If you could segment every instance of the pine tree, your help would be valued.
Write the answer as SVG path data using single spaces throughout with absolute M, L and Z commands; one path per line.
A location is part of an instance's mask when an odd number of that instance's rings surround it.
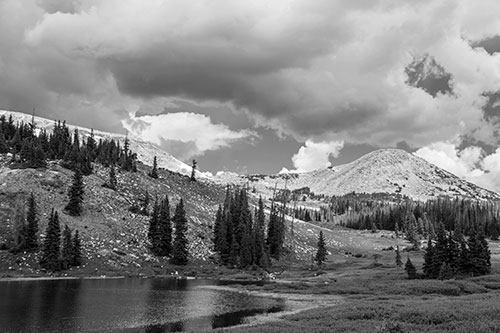
M 197 165 L 197 161 L 193 159 L 192 164 L 192 170 L 190 178 L 191 181 L 196 181 L 195 172 Z
M 33 192 L 32 192 L 29 198 L 28 203 L 28 209 L 26 217 L 27 224 L 25 230 L 25 242 L 24 246 L 27 251 L 35 251 L 38 247 L 38 241 L 37 237 L 38 231 L 38 221 L 36 204 L 35 199 Z
M 156 251 L 158 244 L 158 236 L 159 214 L 159 206 L 157 200 L 153 203 L 153 208 L 150 217 L 150 219 L 148 231 L 148 239 L 151 245 L 151 249 L 153 253 L 156 253 Z
M 109 173 L 108 180 L 103 186 L 113 190 L 117 190 L 117 186 L 118 182 L 117 181 L 115 169 L 114 165 L 111 165 L 110 168 Z
M 320 268 L 325 260 L 326 260 L 327 250 L 326 251 L 324 236 L 322 231 L 320 231 L 318 240 L 317 245 L 317 251 L 315 256 L 315 260 Z
M 423 271 L 425 278 L 430 278 L 428 279 L 436 278 L 438 274 L 439 273 L 435 271 L 434 258 L 435 253 L 432 239 L 430 237 L 427 243 L 427 247 L 425 251 L 424 258 Z
M 214 249 L 215 251 L 220 253 L 221 249 L 219 248 L 222 235 L 222 222 L 223 224 L 222 208 L 219 204 L 213 228 L 213 239 Z
M 171 263 L 175 265 L 186 265 L 188 261 L 188 251 L 187 246 L 188 244 L 186 236 L 187 228 L 187 221 L 185 215 L 183 200 L 181 199 L 179 203 L 177 204 L 173 218 L 173 222 L 175 227 L 175 238 L 173 244 Z
M 148 174 L 151 178 L 156 179 L 158 178 L 157 167 L 157 158 L 158 157 L 154 156 L 153 165 L 151 172 Z
M 160 205 L 159 212 L 157 231 L 158 235 L 157 255 L 162 256 L 169 256 L 172 251 L 172 228 L 170 218 L 170 209 L 168 196 L 165 196 Z
M 52 210 L 49 220 L 48 226 L 47 226 L 45 239 L 43 245 L 43 249 L 40 264 L 42 268 L 52 271 L 58 271 L 61 269 L 60 252 L 60 237 L 61 233 L 60 229 L 58 213 Z
M 74 254 L 73 253 L 72 234 L 70 229 L 67 224 L 66 224 L 62 234 L 62 240 L 61 263 L 61 267 L 64 271 L 70 268 L 73 261 Z
M 395 262 L 397 267 L 399 268 L 403 266 L 403 264 L 400 252 L 399 246 L 398 245 L 395 252 L 396 252 Z
M 80 266 L 82 262 L 81 245 L 81 243 L 78 230 L 76 230 L 72 241 L 72 253 L 73 255 L 71 265 L 74 266 Z
M 2 127 L 0 127 L 0 154 L 3 154 L 9 152 L 9 148 L 6 141 L 4 132 Z
M 74 173 L 72 185 L 68 193 L 69 201 L 65 208 L 68 213 L 73 216 L 79 216 L 82 211 L 83 194 L 84 192 L 83 187 L 83 183 L 82 174 L 78 168 Z
M 417 274 L 416 269 L 412 262 L 411 261 L 410 257 L 408 255 L 407 260 L 405 266 L 405 270 L 407 273 L 409 279 L 415 279 L 417 278 Z
M 255 226 L 254 231 L 255 260 L 255 264 L 261 267 L 267 267 L 267 260 L 265 256 L 265 217 L 264 206 L 261 196 L 259 200 Z

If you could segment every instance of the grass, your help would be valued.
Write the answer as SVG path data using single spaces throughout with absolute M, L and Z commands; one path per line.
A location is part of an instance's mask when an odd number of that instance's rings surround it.
M 334 266 L 323 269 L 324 274 L 316 276 L 313 271 L 305 271 L 287 272 L 288 281 L 269 284 L 262 287 L 254 286 L 245 288 L 276 293 L 318 294 L 322 297 L 326 295 L 342 295 L 345 300 L 335 305 L 313 309 L 285 316 L 281 319 L 254 326 L 242 326 L 225 329 L 224 332 L 248 333 L 252 332 L 282 332 L 286 333 L 301 332 L 386 332 L 390 333 L 409 332 L 499 332 L 500 322 L 500 283 L 499 264 L 494 262 L 494 273 L 486 276 L 443 281 L 439 280 L 408 280 L 403 270 L 392 267 L 386 263 L 373 269 L 366 269 L 369 258 L 356 264 Z M 417 254 L 413 254 L 417 262 L 421 260 Z M 385 259 L 390 260 L 390 255 Z

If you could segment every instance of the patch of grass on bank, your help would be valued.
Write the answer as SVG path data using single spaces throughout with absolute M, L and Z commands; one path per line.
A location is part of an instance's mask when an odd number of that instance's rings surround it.
M 306 311 L 298 314 L 289 316 L 278 322 L 252 327 L 238 327 L 227 330 L 231 332 L 241 333 L 254 332 L 282 332 L 286 333 L 301 332 L 400 332 L 456 332 L 460 333 L 479 332 L 497 332 L 500 325 L 500 303 L 498 299 L 499 295 L 496 291 L 486 294 L 479 294 L 456 297 L 435 296 L 431 297 L 414 297 L 410 296 L 402 297 L 371 297 L 360 299 L 350 299 L 346 302 L 336 306 Z

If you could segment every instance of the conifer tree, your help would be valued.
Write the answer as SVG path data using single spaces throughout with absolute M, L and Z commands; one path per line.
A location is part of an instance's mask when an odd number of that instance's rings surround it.
M 403 266 L 403 264 L 400 252 L 399 246 L 397 246 L 396 249 L 395 254 L 396 252 L 395 262 L 397 267 L 399 268 Z
M 1 126 L 0 129 L 0 154 L 3 154 L 9 152 L 9 148 L 6 141 L 4 132 Z
M 264 205 L 261 197 L 259 198 L 258 209 L 256 219 L 254 235 L 255 241 L 254 239 L 255 253 L 255 264 L 261 267 L 267 267 L 267 259 L 265 255 L 265 218 Z
M 108 180 L 103 186 L 113 190 L 117 190 L 117 186 L 118 182 L 117 181 L 115 168 L 113 164 L 110 167 L 108 178 Z
M 58 213 L 52 209 L 51 215 L 50 215 L 45 238 L 43 245 L 43 249 L 40 264 L 42 268 L 52 271 L 58 271 L 61 269 L 60 252 L 60 237 L 61 233 L 60 229 Z
M 191 181 L 196 181 L 195 172 L 197 165 L 197 161 L 193 159 L 192 164 L 192 170 L 190 178 Z
M 417 278 L 417 274 L 416 269 L 412 262 L 411 261 L 410 257 L 408 255 L 407 260 L 405 266 L 405 270 L 407 274 L 409 279 L 415 279 Z
M 148 241 L 149 239 L 151 245 L 151 249 L 153 253 L 156 253 L 156 249 L 158 245 L 158 236 L 159 214 L 159 206 L 157 200 L 156 200 L 153 205 L 152 211 L 150 217 L 150 221 L 148 231 Z
M 184 204 L 181 198 L 178 204 L 177 204 L 173 218 L 173 222 L 175 227 L 175 238 L 173 244 L 171 263 L 175 265 L 186 265 L 188 261 L 188 251 L 187 246 L 188 244 L 186 236 L 187 228 L 187 220 L 185 216 Z
M 37 237 L 38 231 L 38 214 L 35 199 L 33 192 L 32 192 L 28 200 L 28 208 L 26 216 L 26 220 L 27 222 L 25 230 L 25 249 L 28 251 L 32 251 L 38 249 L 38 241 Z
M 172 228 L 170 218 L 170 208 L 167 194 L 160 204 L 158 222 L 157 230 L 158 236 L 157 255 L 162 256 L 169 256 L 172 251 Z
M 74 266 L 80 266 L 82 262 L 81 245 L 81 241 L 80 239 L 78 230 L 76 230 L 73 237 L 72 242 L 72 256 L 73 254 L 71 265 Z
M 151 172 L 148 174 L 151 178 L 156 179 L 158 178 L 157 167 L 157 158 L 158 157 L 154 156 L 153 165 Z
M 62 240 L 61 263 L 61 269 L 66 270 L 70 268 L 73 261 L 74 254 L 73 253 L 72 234 L 70 229 L 67 224 L 66 224 L 64 229 L 62 233 Z
M 434 263 L 435 259 L 434 257 L 435 253 L 432 239 L 430 238 L 429 238 L 425 252 L 424 257 L 423 272 L 425 277 L 430 279 L 438 277 L 437 276 L 438 272 L 436 272 Z
M 70 188 L 68 193 L 69 201 L 65 208 L 68 213 L 73 216 L 79 216 L 82 211 L 83 194 L 84 194 L 82 174 L 78 168 L 74 173 L 72 185 Z
M 219 204 L 213 228 L 213 239 L 214 249 L 217 253 L 221 251 L 220 247 L 220 243 L 221 239 L 223 218 L 222 214 L 222 208 Z
M 315 257 L 315 262 L 321 267 L 323 263 L 326 259 L 327 251 L 323 233 L 324 232 L 320 231 L 318 240 L 317 245 L 317 251 Z

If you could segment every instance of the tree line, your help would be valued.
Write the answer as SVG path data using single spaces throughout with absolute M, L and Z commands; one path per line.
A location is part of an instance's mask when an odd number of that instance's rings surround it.
M 61 166 L 76 171 L 78 168 L 83 175 L 88 175 L 92 173 L 92 162 L 98 163 L 106 167 L 117 166 L 124 171 L 137 171 L 137 155 L 130 150 L 130 144 L 127 137 L 124 142 L 123 147 L 112 139 L 100 139 L 96 142 L 93 130 L 86 139 L 80 139 L 79 129 L 74 129 L 72 136 L 69 129 L 65 122 L 58 121 L 54 122 L 54 128 L 50 134 L 44 129 L 37 129 L 34 120 L 30 123 L 15 123 L 11 114 L 7 120 L 6 115 L 0 115 L 0 153 L 12 153 L 12 162 L 22 167 L 32 168 L 45 167 L 48 160 L 62 160 Z

